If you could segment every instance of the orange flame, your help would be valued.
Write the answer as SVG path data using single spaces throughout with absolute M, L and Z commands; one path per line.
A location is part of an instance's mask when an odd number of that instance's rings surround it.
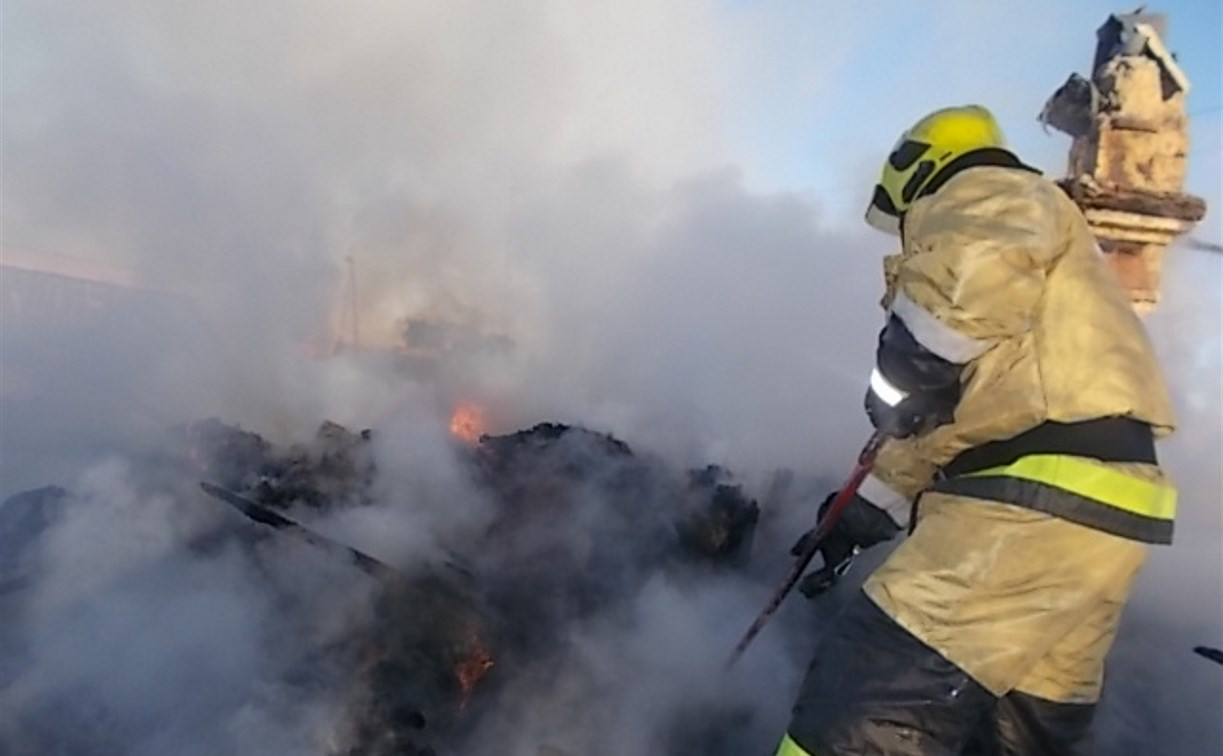
M 470 445 L 476 444 L 485 431 L 485 424 L 484 413 L 478 405 L 469 402 L 460 404 L 456 407 L 450 419 L 449 430 L 454 437 Z

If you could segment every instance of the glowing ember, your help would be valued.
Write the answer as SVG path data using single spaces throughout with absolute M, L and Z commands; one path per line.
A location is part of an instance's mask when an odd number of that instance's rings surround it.
M 476 444 L 485 432 L 485 423 L 483 413 L 479 406 L 471 403 L 463 403 L 456 407 L 450 419 L 449 428 L 451 434 L 458 439 L 468 444 Z
M 465 709 L 471 693 L 477 684 L 488 672 L 494 666 L 495 661 L 487 649 L 481 644 L 473 632 L 469 641 L 470 651 L 466 657 L 456 665 L 455 674 L 462 693 L 462 700 L 460 704 L 460 710 Z

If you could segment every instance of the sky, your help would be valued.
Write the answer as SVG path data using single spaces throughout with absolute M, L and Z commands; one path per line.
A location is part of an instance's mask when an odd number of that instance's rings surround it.
M 781 467 L 836 481 L 869 431 L 860 406 L 879 322 L 879 261 L 895 242 L 864 227 L 860 218 L 882 160 L 903 128 L 933 108 L 972 101 L 992 108 L 1022 159 L 1059 176 L 1070 140 L 1034 120 L 1045 100 L 1072 72 L 1088 74 L 1097 28 L 1115 8 L 1100 2 L 970 2 L 818 4 L 795 1 L 625 0 L 619 2 L 396 0 L 170 4 L 149 0 L 8 0 L 1 9 L 0 248 L 122 271 L 143 293 L 84 320 L 33 315 L 0 323 L 0 494 L 56 483 L 77 490 L 98 508 L 57 528 L 45 555 L 53 582 L 36 616 L 49 639 L 17 695 L 6 687 L 0 706 L 19 712 L 33 690 L 54 694 L 83 683 L 104 687 L 122 671 L 88 658 L 97 621 L 112 659 L 138 658 L 145 636 L 125 633 L 125 617 L 173 628 L 160 604 L 202 623 L 194 635 L 159 639 L 156 658 L 185 658 L 184 675 L 203 674 L 222 638 L 237 656 L 220 674 L 235 684 L 265 691 L 280 669 L 245 669 L 247 630 L 272 623 L 276 605 L 245 583 L 251 567 L 232 554 L 213 564 L 180 557 L 183 544 L 209 522 L 174 519 L 190 502 L 142 494 L 131 463 L 175 424 L 214 415 L 286 444 L 306 437 L 323 420 L 386 429 L 384 452 L 405 460 L 396 486 L 453 493 L 455 470 L 445 459 L 447 416 L 458 401 L 480 402 L 494 432 L 557 419 L 609 432 L 678 466 L 720 462 L 752 482 Z M 1177 245 L 1166 256 L 1164 303 L 1147 321 L 1173 392 L 1182 428 L 1160 451 L 1183 494 L 1177 546 L 1152 553 L 1117 645 L 1117 683 L 1103 713 L 1106 742 L 1128 751 L 1223 739 L 1216 726 L 1223 676 L 1187 650 L 1197 644 L 1223 645 L 1220 397 L 1221 255 Z M 1220 242 L 1220 4 L 1182 1 L 1151 7 L 1170 14 L 1167 42 L 1194 83 L 1188 187 L 1212 208 L 1193 237 Z M 375 349 L 334 351 L 355 297 L 365 346 L 394 344 L 411 318 L 457 323 L 471 338 L 421 375 L 393 368 Z M 243 718 L 182 722 L 176 733 L 212 728 L 298 750 L 310 727 L 253 703 Z M 707 626 L 707 616 L 751 616 L 768 589 L 705 605 L 689 596 L 682 628 Z M 745 685 L 770 721 L 782 721 L 804 660 L 798 657 L 772 688 Z M 117 721 L 137 720 L 163 683 L 150 671 L 114 702 Z M 289 587 L 343 607 L 326 569 Z M 767 642 L 756 681 L 794 649 Z M 289 620 L 326 634 L 325 611 Z M 156 752 L 164 743 L 134 735 L 128 752 Z M 349 535 L 379 543 L 396 535 L 373 527 Z M 783 523 L 803 521 L 797 511 L 774 514 Z M 718 656 L 721 636 L 698 649 Z M 82 599 L 82 576 L 99 592 Z
M 749 103 L 735 102 L 734 129 L 742 143 L 752 185 L 788 188 L 817 198 L 839 222 L 853 223 L 877 155 L 886 151 L 906 124 L 948 103 L 978 103 L 995 110 L 1014 149 L 1029 163 L 1055 176 L 1064 173 L 1069 136 L 1046 130 L 1035 120 L 1045 100 L 1073 71 L 1089 77 L 1096 30 L 1109 13 L 1128 9 L 1107 2 L 1043 3 L 997 3 L 975 8 L 966 3 L 935 3 L 916 15 L 896 3 L 873 3 L 864 8 L 829 10 L 809 3 L 727 2 L 735 22 L 762 27 L 758 45 L 727 61 L 751 91 Z M 1220 5 L 1209 0 L 1180 0 L 1147 7 L 1168 17 L 1167 43 L 1192 81 L 1187 110 L 1191 115 L 1191 150 L 1187 190 L 1204 197 L 1218 196 L 1220 179 L 1220 106 L 1223 99 L 1219 37 L 1223 27 Z M 1198 233 L 1218 242 L 1218 215 L 1212 213 Z M 820 28 L 835 29 L 835 33 L 821 34 Z

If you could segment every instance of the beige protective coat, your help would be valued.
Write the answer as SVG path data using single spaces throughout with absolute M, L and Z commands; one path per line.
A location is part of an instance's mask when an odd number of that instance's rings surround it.
M 888 291 L 885 302 L 927 347 L 966 365 L 963 394 L 952 422 L 918 438 L 889 441 L 879 455 L 873 475 L 900 498 L 911 500 L 929 486 L 937 469 L 965 450 L 990 441 L 1010 438 L 1047 420 L 1070 422 L 1125 415 L 1150 424 L 1159 438 L 1174 429 L 1170 402 L 1144 329 L 1104 261 L 1078 208 L 1053 184 L 1033 173 L 1006 168 L 976 167 L 954 176 L 933 195 L 916 201 L 906 216 L 903 253 L 885 262 Z M 1084 703 L 1098 699 L 1103 663 L 1133 578 L 1145 557 L 1147 546 L 1021 506 L 928 492 L 919 501 L 916 530 L 868 581 L 864 590 L 895 620 L 999 696 L 1015 688 L 1050 700 Z M 1167 485 L 1159 467 L 1132 463 L 1100 463 L 1140 480 Z

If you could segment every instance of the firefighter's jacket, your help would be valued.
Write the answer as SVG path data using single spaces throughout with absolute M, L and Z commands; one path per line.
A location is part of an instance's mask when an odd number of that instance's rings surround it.
M 955 366 L 959 392 L 950 421 L 917 436 L 888 441 L 859 493 L 905 523 L 911 503 L 925 490 L 1024 506 L 1134 541 L 1169 543 L 1177 495 L 1156 464 L 1153 440 L 1173 430 L 1171 404 L 1144 329 L 1100 252 L 1081 212 L 1055 185 L 1023 166 L 980 165 L 961 171 L 911 206 L 904 221 L 902 253 L 886 260 L 888 322 L 899 321 L 918 355 Z M 881 338 L 880 363 L 901 364 L 907 355 L 887 355 Z

